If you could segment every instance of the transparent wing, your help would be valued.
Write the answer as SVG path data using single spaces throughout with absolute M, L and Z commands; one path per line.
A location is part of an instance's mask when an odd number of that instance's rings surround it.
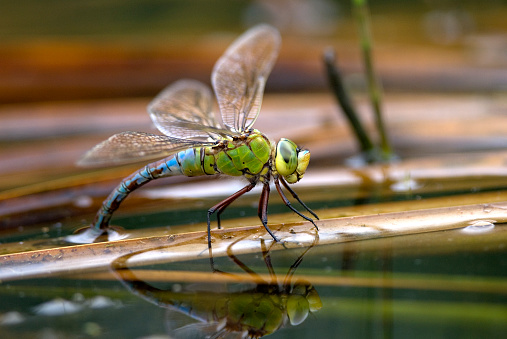
M 129 132 L 117 133 L 108 139 L 100 143 L 86 153 L 77 163 L 80 166 L 95 166 L 117 164 L 129 163 L 147 159 L 162 158 L 185 149 L 189 148 L 212 145 L 215 142 L 203 142 L 179 139 L 166 136 L 139 132 Z
M 220 128 L 215 119 L 212 109 L 212 95 L 210 89 L 205 85 L 199 81 L 183 79 L 176 82 L 164 89 L 148 106 L 148 111 L 152 120 L 158 129 L 168 136 L 184 139 L 205 141 L 211 138 L 216 140 L 221 135 L 225 133 L 232 134 L 229 132 Z
M 215 65 L 212 75 L 212 82 L 217 98 L 223 122 L 228 129 L 235 132 L 240 132 L 252 127 L 260 111 L 265 83 L 277 57 L 281 40 L 279 33 L 276 29 L 268 25 L 259 25 L 247 31 L 233 43 Z
M 167 333 L 172 338 L 199 339 L 204 338 L 238 339 L 245 337 L 242 332 L 229 332 L 223 327 L 223 323 L 214 321 L 206 322 L 200 322 L 186 314 L 181 313 L 185 311 L 182 311 L 172 307 L 175 307 L 170 305 L 166 312 L 165 325 Z M 213 313 L 208 316 L 211 320 L 213 317 Z

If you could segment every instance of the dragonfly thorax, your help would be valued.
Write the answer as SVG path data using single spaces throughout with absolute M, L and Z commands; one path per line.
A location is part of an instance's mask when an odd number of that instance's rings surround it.
M 283 176 L 288 183 L 295 183 L 300 180 L 303 176 L 309 163 L 310 157 L 310 152 L 307 150 L 301 150 L 295 143 L 287 139 L 283 138 L 276 144 L 275 163 L 276 172 L 282 176 Z
M 231 140 L 224 140 L 218 145 L 209 148 L 208 154 L 213 154 L 214 165 L 217 173 L 235 176 L 245 176 L 251 180 L 254 180 L 264 174 L 269 165 L 272 151 L 272 144 L 265 135 L 256 130 L 252 130 L 237 137 L 231 138 Z

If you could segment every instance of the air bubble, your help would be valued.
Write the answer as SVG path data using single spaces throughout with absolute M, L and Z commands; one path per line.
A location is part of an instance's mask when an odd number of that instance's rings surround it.
M 414 190 L 421 188 L 421 185 L 414 180 L 409 178 L 393 183 L 390 187 L 390 189 L 394 192 L 410 192 Z
M 88 301 L 88 306 L 93 309 L 97 309 L 111 307 L 115 305 L 114 301 L 111 299 L 107 297 L 103 296 L 95 296 Z
M 82 310 L 82 306 L 64 299 L 57 298 L 50 301 L 41 304 L 33 308 L 34 313 L 40 315 L 53 316 L 57 316 L 76 313 Z
M 93 201 L 91 197 L 85 195 L 81 195 L 81 196 L 76 197 L 73 202 L 74 206 L 78 207 L 79 208 L 85 208 L 90 207 L 93 203 Z
M 79 293 L 75 293 L 72 297 L 72 301 L 77 303 L 81 303 L 85 301 L 85 298 L 83 294 Z
M 94 322 L 86 322 L 84 325 L 84 333 L 91 337 L 97 337 L 101 335 L 103 331 L 100 325 Z
M 24 316 L 20 313 L 15 311 L 11 311 L 6 313 L 1 316 L 0 321 L 0 325 L 17 325 L 24 322 L 25 320 L 25 316 Z
M 462 231 L 465 233 L 472 234 L 476 234 L 488 232 L 494 229 L 495 225 L 494 224 L 495 221 L 491 220 L 475 220 L 477 221 L 472 221 L 469 226 L 465 227 Z

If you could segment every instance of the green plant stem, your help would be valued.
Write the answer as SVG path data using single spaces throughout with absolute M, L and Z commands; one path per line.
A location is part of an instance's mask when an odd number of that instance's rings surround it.
M 353 0 L 356 14 L 356 19 L 359 26 L 361 45 L 363 56 L 363 61 L 366 68 L 368 87 L 371 103 L 374 111 L 377 128 L 380 137 L 381 149 L 384 157 L 389 158 L 392 156 L 392 150 L 388 138 L 382 116 L 381 102 L 382 100 L 382 92 L 380 83 L 377 78 L 374 70 L 372 58 L 372 42 L 369 24 L 369 15 L 368 6 L 366 0 Z
M 335 54 L 334 49 L 330 48 L 324 52 L 323 58 L 329 83 L 338 102 L 349 122 L 356 137 L 359 142 L 362 153 L 369 153 L 373 151 L 373 144 L 371 140 L 368 136 L 361 122 L 343 82 L 341 73 L 336 65 Z

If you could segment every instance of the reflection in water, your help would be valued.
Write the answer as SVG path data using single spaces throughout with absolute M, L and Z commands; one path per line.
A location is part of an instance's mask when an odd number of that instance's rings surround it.
M 140 252 L 119 258 L 113 264 L 113 271 L 122 283 L 135 294 L 156 305 L 167 308 L 166 325 L 169 336 L 176 338 L 258 338 L 273 333 L 288 324 L 300 325 L 311 312 L 318 311 L 323 305 L 317 292 L 309 282 L 301 280 L 292 283 L 294 273 L 302 261 L 303 257 L 314 244 L 304 250 L 290 267 L 283 280 L 278 280 L 271 262 L 271 254 L 262 241 L 262 257 L 269 273 L 268 279 L 255 272 L 238 259 L 232 252 L 232 245 L 227 249 L 228 256 L 242 270 L 247 273 L 248 279 L 238 279 L 239 274 L 227 273 L 216 270 L 207 277 L 227 277 L 235 284 L 193 282 L 185 285 L 174 284 L 171 289 L 161 289 L 139 279 L 127 266 L 127 261 Z

